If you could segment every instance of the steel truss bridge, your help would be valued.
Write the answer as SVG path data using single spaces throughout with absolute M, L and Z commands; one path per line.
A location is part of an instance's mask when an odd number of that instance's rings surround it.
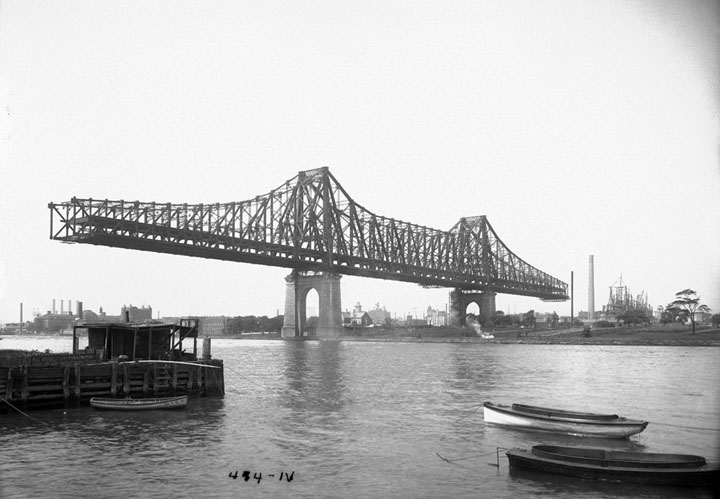
M 502 242 L 485 216 L 462 218 L 447 232 L 374 214 L 354 201 L 326 167 L 302 172 L 270 192 L 245 201 L 208 204 L 179 204 L 120 200 L 116 201 L 72 198 L 69 202 L 51 203 L 50 239 L 71 243 L 82 243 L 290 268 L 303 272 L 327 272 L 409 282 L 429 287 L 443 287 L 537 297 L 544 300 L 568 300 L 567 284 L 531 266 L 516 255 Z

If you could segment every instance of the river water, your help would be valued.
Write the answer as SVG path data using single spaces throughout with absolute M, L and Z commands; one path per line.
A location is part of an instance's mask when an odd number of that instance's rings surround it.
M 238 497 L 487 498 L 547 497 L 562 498 L 712 497 L 709 492 L 693 489 L 608 483 L 509 470 L 507 459 L 499 448 L 529 447 L 539 443 L 603 446 L 629 450 L 699 454 L 717 462 L 720 458 L 720 391 L 718 387 L 720 347 L 649 347 L 498 344 L 305 341 L 212 339 L 213 357 L 225 360 L 226 395 L 223 399 L 191 399 L 186 410 L 127 414 L 95 411 L 89 408 L 0 415 L 0 497 L 44 498 L 149 497 L 234 498 Z M 651 421 L 646 431 L 627 440 L 584 439 L 484 426 L 481 403 L 485 401 L 540 405 L 609 412 Z M 70 351 L 70 338 L 5 337 L 0 347 L 59 351 Z

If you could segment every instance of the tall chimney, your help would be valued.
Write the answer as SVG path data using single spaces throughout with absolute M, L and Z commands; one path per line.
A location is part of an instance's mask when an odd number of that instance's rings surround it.
M 62 298 L 60 301 L 61 308 L 60 309 L 60 313 L 61 315 L 64 314 L 64 301 Z
M 589 267 L 588 290 L 588 320 L 595 320 L 594 290 L 594 256 L 590 254 L 589 259 Z
M 52 313 L 53 315 L 56 314 L 56 299 L 53 299 L 52 302 Z

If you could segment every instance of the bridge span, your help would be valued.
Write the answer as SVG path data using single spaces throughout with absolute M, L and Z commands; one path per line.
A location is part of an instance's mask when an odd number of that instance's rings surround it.
M 449 230 L 443 231 L 374 214 L 354 201 L 325 166 L 300 173 L 276 189 L 246 201 L 204 204 L 185 204 L 72 198 L 69 202 L 50 203 L 50 239 L 64 242 L 89 244 L 290 268 L 292 272 L 286 279 L 286 294 L 284 336 L 299 336 L 304 324 L 305 299 L 312 288 L 318 292 L 320 313 L 317 335 L 333 337 L 341 331 L 340 275 L 351 275 L 416 283 L 423 286 L 451 288 L 451 306 L 454 323 L 460 324 L 469 303 L 477 303 L 483 316 L 495 313 L 495 293 L 515 294 L 554 301 L 568 300 L 568 284 L 532 266 L 517 256 L 502 242 L 485 216 L 463 217 Z

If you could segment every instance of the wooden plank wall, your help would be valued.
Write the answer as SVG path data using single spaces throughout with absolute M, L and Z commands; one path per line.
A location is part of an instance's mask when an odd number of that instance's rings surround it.
M 69 407 L 87 405 L 91 397 L 126 397 L 141 398 L 187 394 L 193 396 L 224 396 L 224 381 L 222 360 L 213 360 L 192 365 L 184 364 L 167 364 L 127 362 L 123 363 L 111 362 L 91 365 L 53 366 L 34 366 L 0 367 L 0 394 L 6 401 L 23 409 L 35 409 L 55 407 Z M 7 412 L 9 404 L 0 404 L 0 412 Z

